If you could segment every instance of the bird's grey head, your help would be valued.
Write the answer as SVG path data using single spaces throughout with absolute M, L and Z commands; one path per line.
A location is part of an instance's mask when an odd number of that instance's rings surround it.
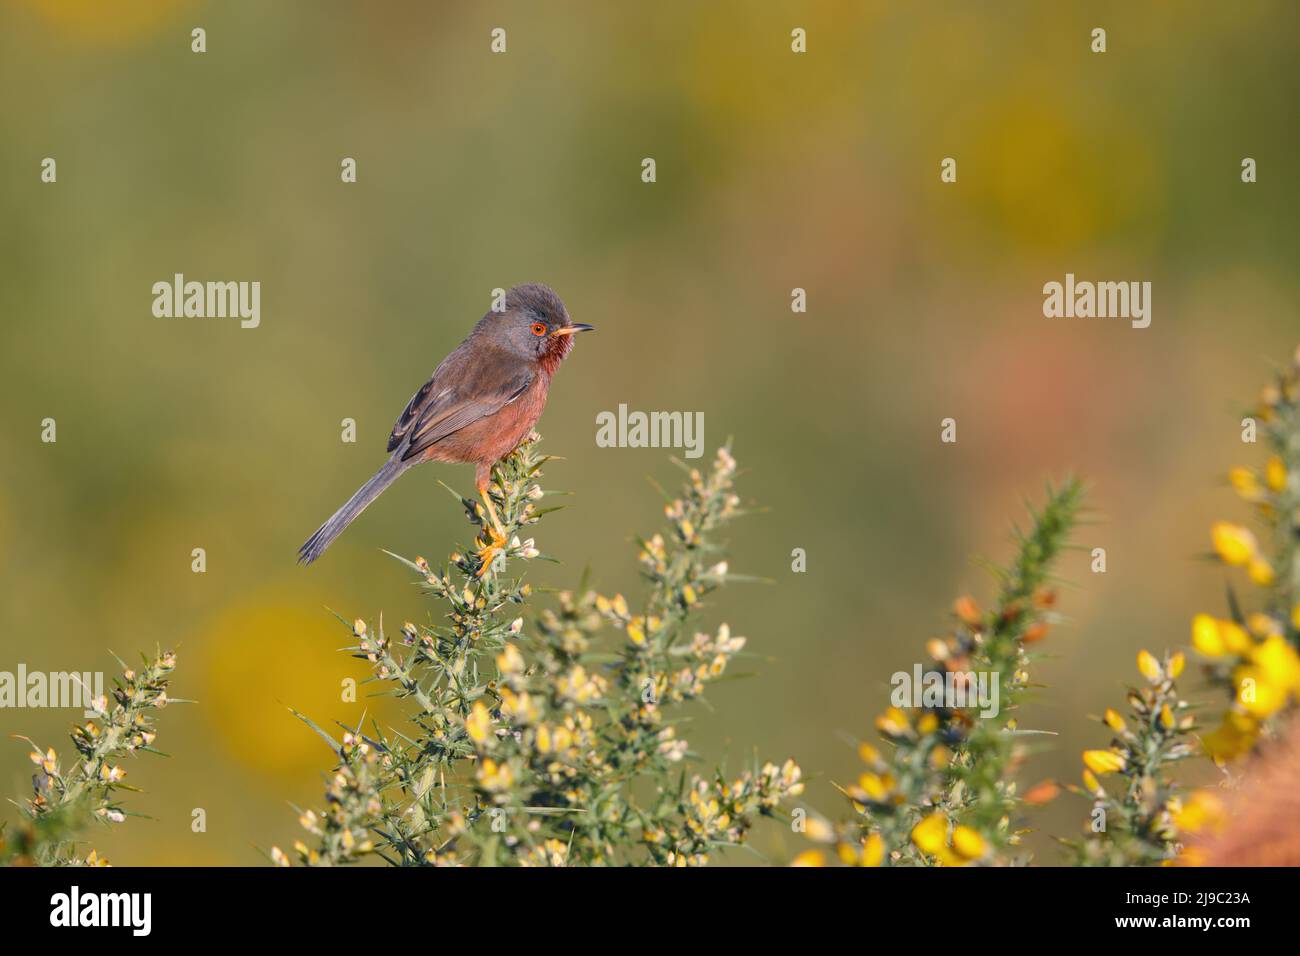
M 530 283 L 513 287 L 504 296 L 504 312 L 489 311 L 478 324 L 475 331 L 499 347 L 523 358 L 548 364 L 557 363 L 572 349 L 572 337 L 577 332 L 591 330 L 593 326 L 572 322 L 563 303 L 553 290 L 542 284 Z

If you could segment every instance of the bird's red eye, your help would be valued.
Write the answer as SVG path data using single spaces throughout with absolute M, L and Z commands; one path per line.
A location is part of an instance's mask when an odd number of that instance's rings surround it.
M 531 324 L 531 330 L 534 335 L 538 336 L 542 336 L 546 334 L 547 328 L 545 324 L 540 322 Z

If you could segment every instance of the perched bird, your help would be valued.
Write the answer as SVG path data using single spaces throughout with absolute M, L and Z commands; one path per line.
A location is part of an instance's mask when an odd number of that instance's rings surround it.
M 573 334 L 593 329 L 590 325 L 571 322 L 560 298 L 544 284 L 524 284 L 511 289 L 505 296 L 505 312 L 488 311 L 464 341 L 439 364 L 432 376 L 413 396 L 393 428 L 386 448 L 392 453 L 386 464 L 299 548 L 299 561 L 310 565 L 356 517 L 407 469 L 424 461 L 474 463 L 476 485 L 491 520 L 489 539 L 480 552 L 480 576 L 504 543 L 504 532 L 488 491 L 492 466 L 510 453 L 530 432 L 545 408 L 550 383 L 560 363 L 573 348 Z

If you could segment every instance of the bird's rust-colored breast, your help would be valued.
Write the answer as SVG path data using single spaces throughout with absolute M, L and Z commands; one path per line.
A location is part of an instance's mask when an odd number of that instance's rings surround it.
M 543 373 L 539 375 L 516 400 L 504 406 L 495 413 L 475 421 L 431 446 L 424 456 L 424 460 L 451 462 L 469 462 L 489 466 L 503 458 L 518 445 L 539 420 L 546 403 L 551 376 Z

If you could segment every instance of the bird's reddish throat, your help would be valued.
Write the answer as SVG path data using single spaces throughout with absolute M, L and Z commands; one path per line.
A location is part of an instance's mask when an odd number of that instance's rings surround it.
M 573 346 L 573 335 L 561 335 L 559 336 L 552 336 L 547 349 L 539 358 L 539 365 L 548 376 L 554 375 L 558 366 L 571 350 Z

